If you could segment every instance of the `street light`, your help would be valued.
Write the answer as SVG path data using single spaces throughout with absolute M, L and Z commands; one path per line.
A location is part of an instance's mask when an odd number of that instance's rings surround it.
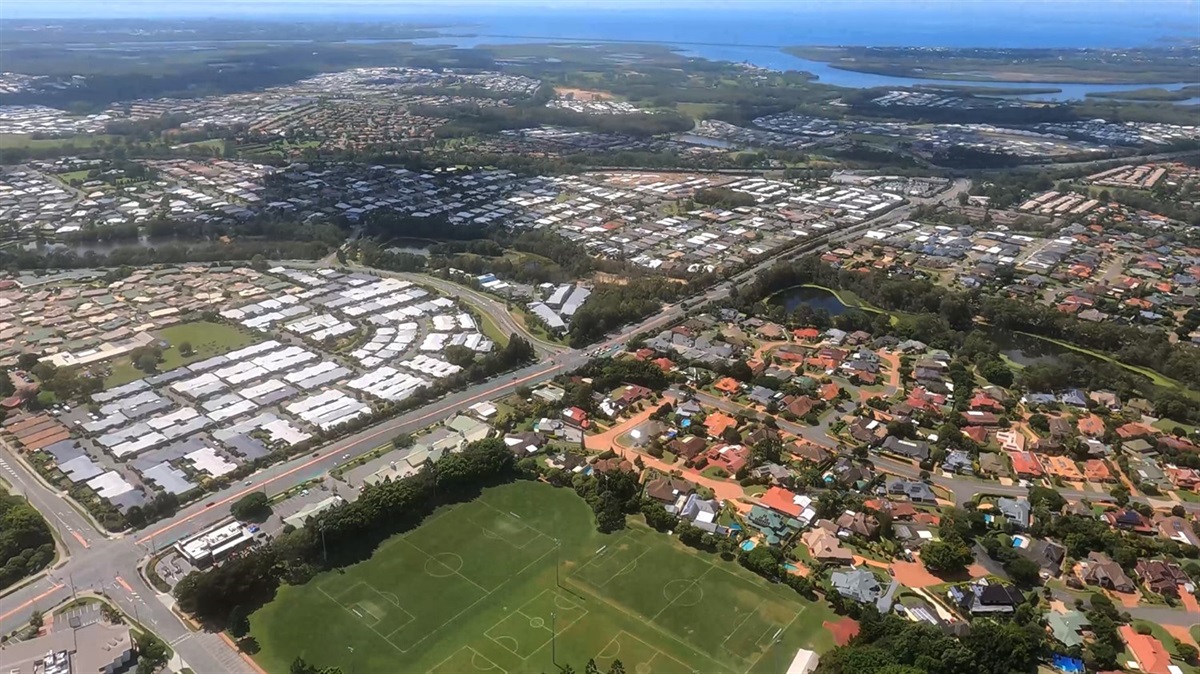
M 351 674 L 354 674 L 355 670 L 355 666 L 354 649 L 352 646 L 346 646 L 351 655 Z

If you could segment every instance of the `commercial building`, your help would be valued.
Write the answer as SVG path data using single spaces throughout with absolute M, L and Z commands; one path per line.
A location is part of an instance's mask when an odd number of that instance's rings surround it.
M 83 627 L 58 629 L 44 636 L 22 641 L 12 641 L 0 648 L 0 665 L 7 674 L 111 674 L 128 669 L 137 657 L 129 626 L 97 622 Z
M 175 545 L 178 552 L 192 564 L 198 567 L 205 567 L 221 560 L 233 553 L 249 546 L 253 540 L 253 534 L 239 522 L 230 522 L 180 542 Z

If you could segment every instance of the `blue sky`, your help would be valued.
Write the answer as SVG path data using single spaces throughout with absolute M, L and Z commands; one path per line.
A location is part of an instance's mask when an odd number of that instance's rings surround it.
M 905 7 L 921 12 L 955 11 L 1027 11 L 1031 14 L 1055 15 L 1064 11 L 1079 12 L 1119 13 L 1130 10 L 1195 21 L 1200 35 L 1200 0 L 0 0 L 2 18 L 75 18 L 238 16 L 280 17 L 314 15 L 418 16 L 424 14 L 449 15 L 459 10 L 498 13 L 506 10 L 521 11 L 621 10 L 642 11 L 660 8 L 681 8 L 723 11 L 766 10 L 808 13 L 851 13 L 873 6 L 894 11 Z

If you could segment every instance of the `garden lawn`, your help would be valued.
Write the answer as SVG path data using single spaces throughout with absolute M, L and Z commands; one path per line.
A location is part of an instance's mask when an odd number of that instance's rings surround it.
M 198 321 L 174 325 L 155 332 L 155 336 L 167 342 L 171 346 L 163 351 L 163 359 L 158 366 L 158 371 L 162 372 L 241 348 L 260 341 L 262 337 L 244 329 L 220 323 L 205 321 Z M 118 361 L 105 381 L 105 388 L 111 388 L 147 376 L 145 372 L 139 371 L 127 357 Z M 194 349 L 191 356 L 183 356 L 179 351 L 179 345 L 189 341 Z
M 593 657 L 603 671 L 618 658 L 631 673 L 780 671 L 801 647 L 827 650 L 833 643 L 821 624 L 834 616 L 823 606 L 804 600 L 786 585 L 771 584 L 729 561 L 684 547 L 673 538 L 631 521 L 632 528 L 609 536 L 596 532 L 590 508 L 571 491 L 535 482 L 523 482 L 490 489 L 474 501 L 440 509 L 419 528 L 384 542 L 369 560 L 341 570 L 318 575 L 306 585 L 282 587 L 274 600 L 251 616 L 252 633 L 262 648 L 255 658 L 270 674 L 285 674 L 297 655 L 318 666 L 340 666 L 344 672 L 541 673 L 569 664 L 578 672 Z

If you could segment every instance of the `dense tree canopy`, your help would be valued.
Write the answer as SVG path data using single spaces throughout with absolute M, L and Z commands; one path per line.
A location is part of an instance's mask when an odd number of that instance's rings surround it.
M 1032 612 L 1027 612 L 1010 622 L 998 623 L 985 618 L 972 621 L 970 634 L 959 640 L 942 632 L 939 628 L 921 621 L 912 622 L 894 615 L 881 616 L 872 606 L 865 606 L 860 617 L 860 633 L 849 645 L 836 648 L 822 657 L 817 673 L 824 674 L 1031 674 L 1036 671 L 1045 648 L 1045 633 Z
M 46 567 L 54 558 L 54 539 L 48 524 L 36 510 L 22 497 L 10 495 L 0 488 L 0 590 Z
M 282 534 L 269 543 L 236 556 L 209 570 L 189 574 L 174 588 L 180 607 L 208 624 L 223 625 L 238 607 L 251 610 L 271 598 L 281 582 L 303 582 L 319 569 L 353 563 L 370 556 L 376 545 L 390 535 L 413 528 L 440 504 L 464 500 L 475 495 L 483 487 L 516 478 L 512 455 L 500 439 L 487 439 L 469 444 L 461 453 L 448 455 L 419 473 L 403 479 L 365 486 L 358 499 L 315 515 L 304 528 Z

